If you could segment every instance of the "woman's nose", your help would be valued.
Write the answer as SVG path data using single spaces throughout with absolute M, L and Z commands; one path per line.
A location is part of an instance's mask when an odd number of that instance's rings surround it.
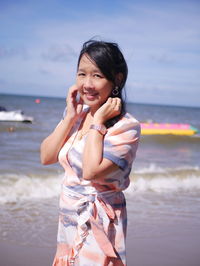
M 94 84 L 93 86 L 93 81 L 91 77 L 89 76 L 87 76 L 84 81 L 84 87 L 87 88 L 93 88 Z

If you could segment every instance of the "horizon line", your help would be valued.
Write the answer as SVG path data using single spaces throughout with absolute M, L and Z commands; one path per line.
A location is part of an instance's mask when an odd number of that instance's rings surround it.
M 161 103 L 157 103 L 141 102 L 132 101 L 130 102 L 126 101 L 126 104 L 131 104 L 148 105 L 152 105 L 159 106 L 178 107 L 195 108 L 200 108 L 200 106 L 186 105 L 176 104 L 178 105 L 173 104 Z M 63 99 L 67 98 L 63 96 L 58 96 L 48 95 L 50 96 L 44 95 L 36 95 L 30 94 L 14 93 L 10 93 L 0 92 L 0 95 L 17 96 L 32 97 L 41 98 L 52 98 Z

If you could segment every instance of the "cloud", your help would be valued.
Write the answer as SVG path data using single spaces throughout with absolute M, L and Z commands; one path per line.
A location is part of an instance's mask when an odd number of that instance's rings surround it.
M 116 11 L 111 15 L 108 11 L 112 9 L 112 5 L 107 4 L 106 8 L 107 12 L 100 12 L 96 13 L 94 8 L 88 9 L 86 5 L 83 9 L 74 8 L 71 2 L 69 8 L 66 4 L 62 9 L 56 9 L 52 1 L 48 5 L 45 13 L 35 12 L 46 6 L 47 2 L 41 4 L 37 1 L 27 5 L 14 5 L 10 10 L 10 16 L 3 15 L 6 26 L 0 28 L 1 43 L 0 48 L 0 66 L 2 70 L 0 76 L 6 80 L 12 80 L 16 87 L 25 87 L 26 83 L 40 93 L 42 87 L 45 94 L 52 93 L 53 87 L 57 86 L 63 87 L 74 82 L 76 69 L 77 58 L 83 42 L 95 36 L 104 40 L 118 42 L 123 52 L 129 67 L 128 85 L 133 91 L 130 95 L 130 99 L 135 99 L 139 95 L 148 101 L 150 97 L 153 102 L 153 95 L 160 91 L 164 91 L 165 95 L 161 93 L 161 102 L 168 100 L 167 93 L 173 98 L 173 92 L 180 91 L 184 97 L 183 89 L 190 88 L 191 98 L 197 98 L 196 92 L 200 84 L 199 78 L 200 60 L 199 50 L 200 44 L 200 21 L 196 6 L 193 1 L 174 1 L 171 5 L 168 1 L 162 5 L 153 1 L 142 3 L 138 1 L 123 1 L 123 9 Z M 37 84 L 33 82 L 37 79 Z M 140 84 L 138 88 L 136 84 Z
M 39 71 L 41 74 L 46 76 L 51 74 L 51 72 L 45 69 L 39 69 Z
M 175 63 L 175 62 L 174 58 L 170 57 L 170 56 L 169 52 L 165 52 L 161 53 L 156 53 L 158 54 L 154 53 L 153 55 L 150 55 L 150 59 L 160 64 L 169 65 L 171 65 Z
M 27 59 L 28 57 L 28 53 L 27 49 L 26 49 L 23 47 L 10 47 L 0 46 L 0 59 L 10 58 L 18 56 L 24 59 Z
M 76 57 L 76 53 L 72 47 L 68 44 L 62 44 L 62 42 L 59 46 L 58 44 L 53 45 L 47 49 L 48 50 L 43 53 L 42 52 L 42 57 L 46 60 L 52 61 L 55 62 L 63 62 L 65 63 L 69 61 L 75 57 Z

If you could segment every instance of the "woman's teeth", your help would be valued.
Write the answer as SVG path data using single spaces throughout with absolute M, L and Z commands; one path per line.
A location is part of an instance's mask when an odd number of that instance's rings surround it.
M 88 100 L 92 100 L 95 99 L 98 94 L 99 93 L 85 93 L 86 96 Z
M 98 93 L 97 92 L 91 93 L 85 92 L 86 95 L 92 96 L 96 96 Z

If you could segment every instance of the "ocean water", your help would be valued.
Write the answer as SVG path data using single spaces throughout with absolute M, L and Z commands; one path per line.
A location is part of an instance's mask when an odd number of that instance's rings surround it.
M 65 99 L 40 97 L 41 102 L 37 104 L 34 100 L 39 97 L 0 94 L 0 106 L 4 106 L 9 110 L 23 110 L 25 114 L 34 118 L 33 124 L 14 122 L 0 122 L 0 221 L 1 225 L 0 232 L 0 239 L 14 241 L 20 244 L 46 246 L 53 244 L 48 241 L 50 235 L 46 233 L 46 227 L 56 240 L 57 210 L 60 182 L 63 175 L 63 169 L 58 165 L 43 166 L 40 164 L 39 151 L 41 141 L 50 133 L 61 119 L 65 105 Z M 192 225 L 199 228 L 200 212 L 200 136 L 172 136 L 142 136 L 136 158 L 131 175 L 131 183 L 126 193 L 130 227 L 134 223 L 134 235 L 138 237 L 156 235 L 161 234 L 155 223 L 172 215 L 184 219 L 192 220 Z M 127 110 L 140 121 L 152 120 L 156 122 L 183 123 L 188 123 L 200 130 L 200 108 L 175 107 L 139 104 L 127 104 Z M 156 221 L 151 225 L 147 223 L 148 218 Z M 13 132 L 9 132 L 9 127 L 13 127 Z

